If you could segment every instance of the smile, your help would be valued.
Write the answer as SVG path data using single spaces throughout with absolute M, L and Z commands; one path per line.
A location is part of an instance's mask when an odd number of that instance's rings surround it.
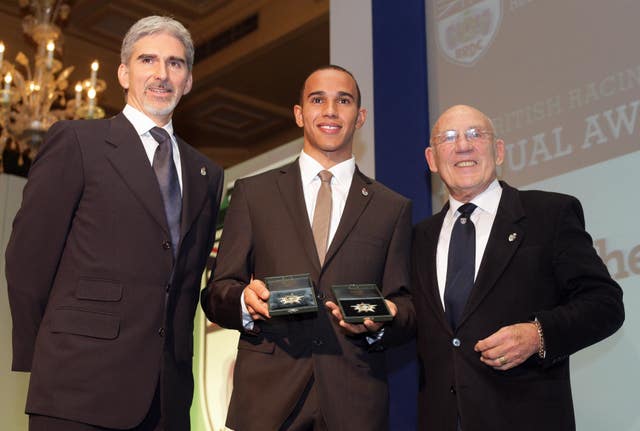
M 335 125 L 319 125 L 318 127 L 322 130 L 329 133 L 334 133 L 340 130 L 341 128 L 341 126 Z
M 477 165 L 477 162 L 475 161 L 462 161 L 455 163 L 456 168 L 457 167 L 471 167 Z
M 157 94 L 167 94 L 172 93 L 172 90 L 168 88 L 158 87 L 148 87 L 147 86 L 146 91 Z

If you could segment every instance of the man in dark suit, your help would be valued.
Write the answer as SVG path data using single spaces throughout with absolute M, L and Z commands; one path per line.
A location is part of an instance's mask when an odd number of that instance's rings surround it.
M 352 153 L 353 135 L 365 122 L 366 111 L 360 107 L 360 94 L 354 77 L 342 67 L 328 66 L 312 72 L 303 85 L 300 104 L 294 107 L 295 120 L 304 133 L 303 149 L 299 159 L 288 166 L 237 181 L 226 217 L 214 276 L 201 301 L 208 318 L 226 328 L 241 331 L 234 373 L 234 385 L 227 421 L 228 427 L 238 430 L 387 430 L 388 401 L 383 347 L 406 341 L 414 331 L 414 313 L 408 294 L 411 206 L 409 201 L 361 173 L 356 166 Z M 343 320 L 332 293 L 332 285 L 373 283 L 379 286 L 395 319 L 387 324 L 367 320 L 362 324 L 349 324 Z M 263 281 L 265 277 L 291 275 L 309 272 L 319 304 L 318 312 L 285 317 L 270 315 L 266 302 L 270 294 Z M 315 245 L 314 236 L 323 180 L 330 186 L 332 205 L 328 239 Z M 331 172 L 327 179 L 321 180 L 324 171 Z
M 222 185 L 222 170 L 173 134 L 172 113 L 181 96 L 189 92 L 192 84 L 193 45 L 189 33 L 177 20 L 155 16 L 138 20 L 124 38 L 118 75 L 128 103 L 122 113 L 108 120 L 58 122 L 52 126 L 30 172 L 21 207 L 15 219 L 6 255 L 6 270 L 13 323 L 13 370 L 31 372 L 27 404 L 31 430 L 68 431 L 115 429 L 181 431 L 189 429 L 189 410 L 193 393 L 192 360 L 192 329 L 203 269 L 212 246 Z
M 412 250 L 412 271 L 416 312 L 420 317 L 417 342 L 421 369 L 419 392 L 419 428 L 448 431 L 512 430 L 575 430 L 569 374 L 569 355 L 614 333 L 624 321 L 622 292 L 593 248 L 592 239 L 586 231 L 581 205 L 575 197 L 542 191 L 519 191 L 496 179 L 496 168 L 504 159 L 504 142 L 496 138 L 491 121 L 481 112 L 469 106 L 454 106 L 442 114 L 433 128 L 430 144 L 425 153 L 430 170 L 439 174 L 450 193 L 449 201 L 441 212 L 415 226 Z

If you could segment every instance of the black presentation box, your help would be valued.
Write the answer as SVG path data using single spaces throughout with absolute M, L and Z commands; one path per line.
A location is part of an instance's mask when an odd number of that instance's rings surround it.
M 291 275 L 271 277 L 265 277 L 264 281 L 270 292 L 270 296 L 268 302 L 270 316 L 280 316 L 312 312 L 316 312 L 318 308 L 312 282 L 309 274 L 301 274 L 297 275 Z
M 384 299 L 379 290 L 375 284 L 349 284 L 331 286 L 343 316 L 345 322 L 352 323 L 363 323 L 365 319 L 370 319 L 377 322 L 389 321 L 393 319 Z

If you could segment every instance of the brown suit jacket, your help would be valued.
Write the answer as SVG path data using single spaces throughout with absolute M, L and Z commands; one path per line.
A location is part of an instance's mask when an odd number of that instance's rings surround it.
M 321 409 L 329 430 L 381 430 L 387 428 L 388 402 L 384 346 L 404 342 L 413 335 L 415 315 L 408 295 L 411 218 L 411 202 L 356 170 L 341 220 L 321 269 L 314 243 L 303 195 L 298 161 L 291 165 L 237 182 L 226 217 L 214 278 L 203 295 L 202 305 L 209 319 L 223 326 L 241 331 L 234 374 L 234 388 L 226 425 L 237 430 L 277 430 L 291 412 L 313 374 L 315 380 Z M 291 317 L 273 317 L 269 320 L 257 322 L 257 334 L 244 333 L 241 322 L 241 293 L 251 279 L 310 272 L 319 304 L 319 312 Z M 373 350 L 363 337 L 345 336 L 322 304 L 327 300 L 334 300 L 330 286 L 344 283 L 376 283 L 384 295 L 398 304 L 398 316 L 385 329 L 383 344 Z
M 222 170 L 179 139 L 183 184 L 180 255 L 174 263 L 159 185 L 135 129 L 123 115 L 111 119 L 95 121 L 61 121 L 51 128 L 30 172 L 21 207 L 15 219 L 6 254 L 6 270 L 13 323 L 13 370 L 32 371 L 26 412 L 115 428 L 129 428 L 138 424 L 146 415 L 159 383 L 162 390 L 163 414 L 168 430 L 188 430 L 193 383 L 191 371 L 193 318 L 198 299 L 202 271 L 212 246 L 222 184 Z
M 575 197 L 555 193 L 536 191 L 519 191 L 502 182 L 503 192 L 477 276 L 457 329 L 453 332 L 445 316 L 437 283 L 436 256 L 438 239 L 448 204 L 437 214 L 418 224 L 414 231 L 412 258 L 415 309 L 420 318 L 417 342 L 421 371 L 419 390 L 419 429 L 456 431 L 458 417 L 464 431 L 505 430 L 575 430 L 569 372 L 569 355 L 610 335 L 620 327 L 624 319 L 621 288 L 610 276 L 606 267 L 596 253 L 585 227 L 582 207 Z M 482 363 L 474 349 L 475 343 L 505 326 L 535 319 L 541 321 L 548 355 L 542 361 L 535 354 L 522 364 L 507 371 L 498 371 Z

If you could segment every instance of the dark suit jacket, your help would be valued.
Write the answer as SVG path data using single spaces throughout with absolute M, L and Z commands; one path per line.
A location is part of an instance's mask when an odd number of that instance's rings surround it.
M 414 311 L 408 296 L 411 207 L 410 201 L 356 171 L 339 226 L 327 252 L 325 265 L 321 268 L 314 244 L 303 195 L 298 161 L 288 166 L 237 182 L 226 217 L 213 281 L 203 295 L 202 304 L 209 319 L 223 326 L 241 331 L 234 374 L 234 388 L 227 421 L 229 427 L 239 430 L 276 430 L 285 421 L 313 374 L 315 379 L 319 402 L 329 430 L 378 430 L 387 428 L 388 401 L 384 352 L 371 350 L 364 337 L 349 337 L 342 332 L 324 306 L 325 300 L 334 300 L 331 285 L 350 283 L 376 283 L 385 296 L 398 304 L 399 313 L 392 323 L 386 327 L 383 339 L 387 346 L 403 342 L 413 335 L 414 327 Z M 262 280 L 266 277 L 310 272 L 319 304 L 319 312 L 292 317 L 273 317 L 269 320 L 257 322 L 257 334 L 242 332 L 240 295 L 252 276 Z
M 570 430 L 575 428 L 569 377 L 569 355 L 608 336 L 620 327 L 624 319 L 621 289 L 610 277 L 606 267 L 596 253 L 591 238 L 585 230 L 583 211 L 577 199 L 566 195 L 536 191 L 519 191 L 502 182 L 503 191 L 498 210 L 475 282 L 457 331 L 452 331 L 445 317 L 438 289 L 436 270 L 436 248 L 441 227 L 448 205 L 441 212 L 417 225 L 414 231 L 412 266 L 416 312 L 420 317 L 418 342 L 421 370 L 419 393 L 419 429 L 454 431 L 458 414 L 464 431 L 497 430 Z M 507 371 L 497 371 L 483 364 L 474 350 L 475 343 L 507 325 L 530 321 L 535 317 L 540 321 L 544 331 L 547 354 L 544 362 L 534 355 L 521 365 Z
M 32 168 L 6 253 L 6 270 L 13 323 L 13 370 L 31 372 L 26 412 L 51 416 L 113 428 L 129 428 L 138 424 L 148 411 L 158 383 L 162 389 L 163 415 L 170 430 L 188 430 L 193 383 L 191 370 L 193 317 L 197 304 L 203 268 L 212 246 L 222 184 L 222 170 L 179 139 L 183 184 L 183 204 L 180 252 L 174 264 L 162 199 L 157 181 L 138 134 L 122 113 L 111 119 L 95 121 L 61 121 L 52 126 Z

